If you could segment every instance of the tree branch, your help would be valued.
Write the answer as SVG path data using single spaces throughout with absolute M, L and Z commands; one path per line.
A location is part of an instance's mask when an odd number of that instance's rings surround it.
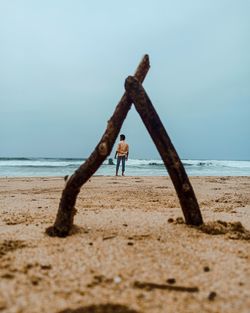
M 51 236 L 55 236 L 64 237 L 68 235 L 73 223 L 73 221 L 76 210 L 74 209 L 77 197 L 81 187 L 96 171 L 111 152 L 116 139 L 129 110 L 130 110 L 132 103 L 130 99 L 125 92 L 121 99 L 108 123 L 107 127 L 101 139 L 90 156 L 74 173 L 67 182 L 62 194 L 56 218 L 54 225 L 46 229 L 46 233 Z M 138 81 L 143 82 L 150 67 L 148 55 L 145 55 L 139 65 L 134 75 Z
M 129 75 L 125 82 L 125 88 L 129 96 L 132 100 L 140 116 L 159 152 L 171 178 L 177 193 L 187 225 L 188 224 L 195 225 L 199 225 L 203 223 L 202 217 L 197 200 L 190 182 L 183 165 L 167 133 L 151 101 L 145 91 L 143 87 L 137 79 Z

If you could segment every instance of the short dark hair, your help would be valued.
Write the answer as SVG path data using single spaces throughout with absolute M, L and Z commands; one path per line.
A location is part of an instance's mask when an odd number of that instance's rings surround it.
M 121 140 L 125 140 L 125 138 L 126 138 L 124 134 L 121 134 L 120 137 Z

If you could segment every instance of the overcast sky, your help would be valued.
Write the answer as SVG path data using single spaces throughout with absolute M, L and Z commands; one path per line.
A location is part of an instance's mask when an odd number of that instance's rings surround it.
M 109 0 L 103 1 L 91 0 L 0 0 L 0 156 L 87 157 L 93 150 L 106 128 L 106 123 L 123 93 L 125 78 L 133 73 L 142 56 L 146 53 L 150 55 L 151 67 L 144 85 L 170 136 L 181 158 L 204 159 L 250 159 L 250 0 L 179 0 L 175 1 L 161 0 L 129 0 L 125 1 Z M 160 158 L 136 111 L 132 107 L 122 129 L 130 145 L 130 158 Z

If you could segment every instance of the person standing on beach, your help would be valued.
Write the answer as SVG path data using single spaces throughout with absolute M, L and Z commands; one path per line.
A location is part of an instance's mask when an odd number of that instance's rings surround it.
M 128 158 L 129 152 L 129 146 L 125 141 L 125 136 L 126 135 L 122 134 L 120 136 L 120 141 L 118 144 L 117 149 L 115 155 L 115 160 L 117 156 L 118 155 L 116 167 L 116 176 L 118 176 L 119 166 L 120 166 L 120 162 L 122 162 L 122 176 L 124 176 L 125 168 L 125 162 Z

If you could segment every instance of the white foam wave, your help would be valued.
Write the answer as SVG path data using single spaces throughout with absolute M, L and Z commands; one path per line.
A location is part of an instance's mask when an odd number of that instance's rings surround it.
M 39 176 L 60 175 L 73 173 L 84 161 L 84 159 L 63 159 L 29 158 L 25 159 L 17 158 L 0 158 L 0 176 Z M 218 160 L 192 160 L 186 159 L 182 161 L 189 175 L 212 175 L 221 176 L 225 175 L 250 176 L 250 161 L 240 161 Z M 126 172 L 130 175 L 153 175 L 166 175 L 167 172 L 161 159 L 130 159 L 130 157 L 126 163 Z M 113 158 L 114 166 L 109 166 L 108 157 L 98 171 L 104 175 L 114 175 L 116 161 Z

